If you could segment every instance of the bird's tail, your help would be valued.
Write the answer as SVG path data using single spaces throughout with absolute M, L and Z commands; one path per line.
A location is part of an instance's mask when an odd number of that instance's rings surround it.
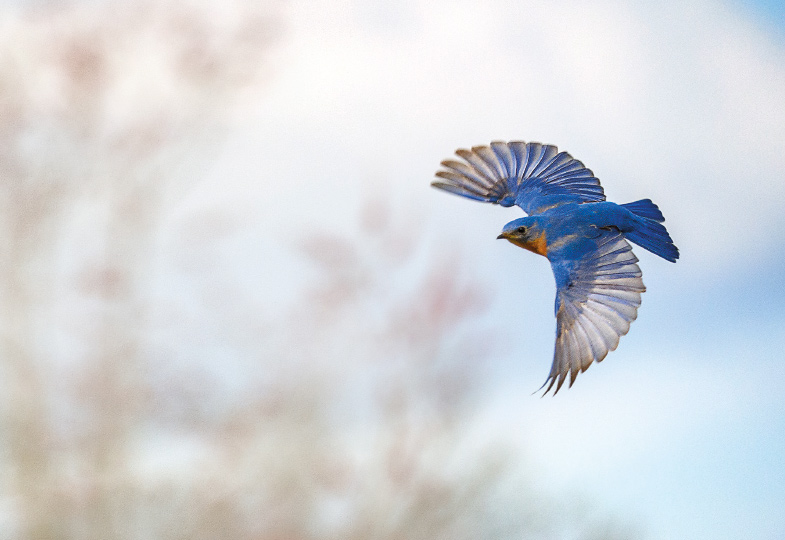
M 642 217 L 661 223 L 665 221 L 664 217 L 656 204 L 654 204 L 649 198 L 636 201 L 620 205 L 636 215 Z
M 661 224 L 665 219 L 657 206 L 649 198 L 621 205 L 640 218 L 635 228 L 629 232 L 625 232 L 625 237 L 629 240 L 649 251 L 671 262 L 675 262 L 679 257 L 679 252 L 665 227 Z

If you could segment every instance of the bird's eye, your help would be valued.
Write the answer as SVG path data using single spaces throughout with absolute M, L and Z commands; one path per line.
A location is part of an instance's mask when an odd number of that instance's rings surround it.
M 516 229 L 516 233 L 521 234 L 521 235 L 526 233 L 526 228 L 525 226 L 521 226 Z

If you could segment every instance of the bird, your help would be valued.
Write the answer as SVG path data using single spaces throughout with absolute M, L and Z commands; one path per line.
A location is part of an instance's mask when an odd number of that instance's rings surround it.
M 599 179 L 580 161 L 553 145 L 519 141 L 495 141 L 485 145 L 455 151 L 460 160 L 443 160 L 431 186 L 461 196 L 506 207 L 519 206 L 527 215 L 507 223 L 497 237 L 549 259 L 556 283 L 555 315 L 557 324 L 553 361 L 548 377 L 540 388 L 545 396 L 555 386 L 554 395 L 561 389 L 568 376 L 571 388 L 579 373 L 586 371 L 592 363 L 601 361 L 618 346 L 620 337 L 627 333 L 641 303 L 641 294 L 646 290 L 636 256 L 632 251 L 631 242 L 671 262 L 679 259 L 679 251 L 666 229 L 662 212 L 649 198 L 623 204 L 607 201 Z

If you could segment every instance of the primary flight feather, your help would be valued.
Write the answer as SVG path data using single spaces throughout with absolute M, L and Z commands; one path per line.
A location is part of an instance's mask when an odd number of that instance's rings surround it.
M 549 376 L 544 385 L 546 394 L 556 385 L 554 393 L 558 392 L 569 375 L 570 384 L 595 361 L 600 362 L 618 345 L 620 337 L 627 333 L 641 303 L 641 294 L 645 289 L 637 262 L 628 240 L 674 263 L 679 257 L 679 252 L 662 223 L 664 219 L 658 207 L 649 198 L 621 205 L 606 201 L 598 179 L 581 162 L 554 146 L 535 143 L 496 141 L 487 146 L 475 146 L 470 150 L 460 149 L 455 152 L 463 161 L 445 160 L 432 186 L 466 197 L 507 207 L 517 204 L 528 216 L 507 223 L 498 237 L 549 259 L 555 277 L 557 289 L 555 307 L 557 327 L 554 357 Z

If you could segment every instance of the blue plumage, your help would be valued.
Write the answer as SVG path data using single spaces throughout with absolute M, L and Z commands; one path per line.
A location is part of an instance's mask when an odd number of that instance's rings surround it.
M 644 199 L 620 205 L 638 216 L 652 220 L 661 223 L 665 221 L 665 220 L 658 206 L 649 199 Z
M 618 345 L 620 336 L 626 334 L 641 302 L 641 293 L 645 291 L 639 267 L 628 240 L 674 263 L 679 257 L 679 252 L 662 223 L 665 217 L 649 198 L 621 205 L 606 201 L 598 179 L 580 162 L 551 145 L 519 142 L 494 142 L 489 146 L 479 146 L 455 152 L 464 162 L 445 160 L 432 186 L 473 199 L 507 206 L 518 205 L 529 215 L 506 224 L 499 237 L 549 259 L 556 280 L 557 292 L 555 305 L 557 330 L 554 358 L 546 386 L 546 394 L 555 384 L 557 393 L 569 374 L 571 386 L 579 373 L 584 371 L 595 361 L 599 362 Z

